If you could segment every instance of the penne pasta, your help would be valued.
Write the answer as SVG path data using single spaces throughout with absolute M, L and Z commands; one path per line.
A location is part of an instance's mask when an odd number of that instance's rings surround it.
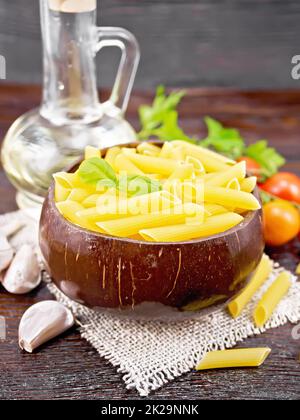
M 76 188 L 72 189 L 68 197 L 68 200 L 75 201 L 80 203 L 84 201 L 86 198 L 90 196 L 90 195 L 89 191 L 86 191 L 86 189 L 79 188 Z M 60 201 L 64 201 L 66 200 L 62 200 Z
M 105 161 L 111 165 L 113 169 L 115 169 L 115 165 L 114 165 L 116 157 L 121 153 L 121 148 L 119 147 L 113 147 L 109 149 L 108 150 L 105 156 Z
M 240 182 L 241 190 L 246 192 L 248 193 L 252 193 L 255 188 L 257 184 L 257 177 L 253 176 L 252 177 L 248 177 L 244 179 Z
M 137 149 L 138 153 L 150 156 L 158 157 L 161 152 L 161 148 L 153 144 L 147 142 L 143 142 L 137 146 Z
M 121 153 L 125 155 L 125 156 L 129 156 L 128 155 L 137 153 L 137 149 L 135 148 L 124 147 L 121 149 Z
M 237 178 L 233 178 L 231 181 L 230 180 L 226 186 L 227 189 L 234 189 L 232 190 L 240 191 L 241 189 L 240 184 Z
M 205 185 L 204 190 L 204 198 L 206 202 L 211 203 L 216 203 L 226 207 L 233 208 L 237 207 L 242 209 L 249 210 L 256 210 L 261 208 L 260 204 L 256 198 L 251 194 L 242 191 L 238 191 L 224 188 Z
M 231 167 L 225 172 L 221 173 L 217 173 L 209 179 L 207 180 L 207 184 L 211 186 L 222 187 L 227 185 L 231 180 L 236 178 L 239 181 L 245 178 L 246 174 L 246 163 L 243 161 Z
M 258 367 L 262 365 L 271 352 L 271 348 L 244 348 L 240 349 L 236 349 L 219 351 L 215 351 L 207 353 L 197 366 L 196 370 L 200 371 L 205 370 L 216 369 L 231 368 L 254 367 Z
M 122 154 L 120 154 L 115 158 L 114 165 L 115 168 L 119 173 L 124 171 L 125 172 L 130 175 L 144 175 L 144 172 L 137 167 L 131 160 L 131 155 L 126 156 Z
M 99 149 L 92 146 L 87 146 L 85 149 L 85 159 L 89 159 L 95 157 L 101 158 L 101 154 Z
M 58 203 L 56 203 L 58 209 L 63 216 L 71 222 L 79 226 L 92 231 L 96 231 L 100 232 L 100 231 L 96 225 L 88 222 L 77 215 L 77 212 L 83 209 L 83 206 L 79 203 L 69 200 L 66 201 Z
M 190 217 L 197 217 L 199 225 L 203 220 L 203 207 L 190 203 L 188 204 L 180 204 L 175 206 L 171 211 L 167 209 L 160 212 L 142 215 L 115 220 L 112 222 L 102 222 L 96 223 L 101 230 L 109 235 L 122 237 L 131 236 L 142 233 L 139 231 L 144 228 L 150 229 L 159 226 L 165 226 L 185 223 L 186 219 Z
M 236 297 L 229 303 L 228 308 L 230 313 L 233 318 L 237 318 L 256 292 L 264 283 L 267 279 L 271 273 L 272 269 L 272 263 L 268 256 L 263 255 L 262 259 L 251 279 L 247 287 Z
M 59 183 L 55 183 L 55 201 L 58 202 L 64 201 L 67 200 L 72 190 L 71 188 L 67 188 L 63 186 Z
M 201 156 L 206 156 L 220 161 L 226 164 L 235 164 L 237 163 L 233 160 L 228 158 L 218 153 L 211 150 L 198 145 L 194 145 L 181 140 L 177 140 L 172 142 L 172 144 L 178 146 L 182 146 L 190 155 L 195 157 L 201 160 Z
M 177 168 L 179 163 L 175 160 L 167 159 L 159 157 L 158 158 L 154 157 L 141 155 L 137 154 L 135 155 L 133 154 L 128 157 L 132 163 L 138 167 L 139 169 L 145 173 L 155 173 L 167 176 L 170 176 Z
M 119 199 L 113 196 L 111 201 L 108 196 L 104 197 L 100 197 L 95 207 L 82 210 L 77 214 L 81 217 L 83 217 L 92 222 L 95 222 L 142 214 L 149 214 L 168 209 L 180 203 L 180 200 L 166 191 L 161 191 L 153 193 L 125 199 Z
M 205 204 L 204 208 L 206 217 L 207 217 L 215 215 L 227 213 L 228 211 L 229 210 L 224 207 L 216 204 Z
M 234 213 L 226 213 L 219 215 L 213 216 L 206 219 L 203 224 L 185 224 L 147 229 L 141 229 L 139 232 L 142 237 L 147 241 L 160 242 L 176 242 L 192 240 L 192 239 L 210 236 L 228 230 L 242 222 L 243 217 Z
M 287 293 L 292 284 L 291 279 L 291 274 L 285 271 L 280 274 L 279 275 L 264 295 L 258 304 L 254 312 L 254 319 L 256 327 L 261 327 L 269 320 L 277 306 L 281 300 Z
M 172 142 L 165 142 L 162 147 L 160 152 L 159 157 L 168 159 L 170 158 L 174 147 L 174 143 Z
M 186 163 L 191 164 L 193 165 L 196 176 L 203 175 L 205 174 L 205 169 L 203 165 L 200 160 L 195 158 L 191 156 L 186 156 Z
M 191 164 L 186 163 L 184 164 L 179 164 L 175 170 L 168 179 L 171 180 L 182 180 L 191 179 L 194 172 L 194 166 Z

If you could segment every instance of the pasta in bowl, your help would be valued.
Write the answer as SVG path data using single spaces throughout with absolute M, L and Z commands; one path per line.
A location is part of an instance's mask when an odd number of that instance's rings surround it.
M 212 151 L 181 141 L 175 141 L 170 143 L 144 143 L 112 148 L 101 151 L 92 147 L 87 147 L 85 159 L 73 171 L 56 174 L 43 207 L 40 228 L 40 244 L 47 268 L 57 286 L 69 297 L 92 308 L 111 308 L 138 313 L 139 309 L 150 304 L 177 309 L 186 312 L 200 311 L 218 303 L 226 302 L 245 286 L 248 277 L 256 268 L 262 256 L 264 247 L 261 212 L 255 178 L 247 176 L 244 162 L 237 163 Z

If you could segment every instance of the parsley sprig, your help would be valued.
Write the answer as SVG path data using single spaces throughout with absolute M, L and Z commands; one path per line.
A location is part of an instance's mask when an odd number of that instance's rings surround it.
M 164 86 L 159 86 L 156 93 L 152 106 L 144 105 L 140 107 L 139 112 L 141 127 L 139 135 L 139 140 L 147 140 L 150 138 L 156 138 L 163 141 L 182 140 L 199 144 L 205 147 L 210 148 L 235 160 L 243 156 L 249 156 L 261 165 L 261 178 L 266 179 L 277 173 L 279 168 L 285 164 L 285 159 L 273 148 L 269 146 L 267 140 L 261 140 L 247 147 L 245 140 L 237 129 L 224 127 L 221 123 L 208 116 L 204 118 L 208 133 L 205 139 L 199 139 L 188 136 L 179 125 L 177 108 L 185 94 L 184 91 L 173 92 L 168 95 L 166 95 Z

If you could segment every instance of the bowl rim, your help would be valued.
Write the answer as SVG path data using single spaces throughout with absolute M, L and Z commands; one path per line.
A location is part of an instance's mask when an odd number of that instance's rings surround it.
M 249 211 L 246 213 L 242 222 L 230 229 L 220 233 L 213 235 L 187 241 L 169 242 L 162 242 L 146 241 L 135 239 L 113 236 L 89 230 L 73 223 L 66 219 L 59 211 L 55 204 L 54 191 L 55 182 L 53 179 L 48 191 L 48 198 L 50 206 L 54 209 L 55 214 L 65 222 L 67 226 L 75 228 L 82 233 L 87 233 L 97 238 L 102 238 L 108 240 L 116 240 L 123 243 L 137 244 L 147 246 L 171 246 L 191 244 L 198 244 L 209 241 L 223 238 L 237 233 L 251 223 L 256 216 L 261 217 L 261 209 Z M 125 147 L 135 147 L 141 143 L 139 142 L 132 142 L 123 145 L 121 144 L 118 146 Z M 260 202 L 261 202 L 257 185 L 252 193 Z M 65 170 L 68 172 L 72 171 L 82 160 L 81 158 L 76 164 Z M 148 143 L 162 144 L 165 142 L 154 140 L 149 140 Z M 101 149 L 101 154 L 103 154 L 110 147 Z

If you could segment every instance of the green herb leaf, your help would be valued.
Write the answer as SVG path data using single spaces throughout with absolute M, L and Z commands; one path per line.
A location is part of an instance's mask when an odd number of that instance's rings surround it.
M 139 115 L 142 128 L 139 134 L 139 138 L 142 140 L 148 140 L 149 138 L 154 136 L 163 141 L 180 140 L 195 141 L 187 136 L 179 126 L 178 121 L 178 115 L 176 109 L 181 100 L 186 95 L 184 91 L 173 92 L 168 97 L 165 93 L 165 89 L 163 86 L 159 86 L 156 93 L 156 96 L 151 106 L 144 105 L 139 108 Z
M 135 175 L 129 175 L 127 176 L 121 176 L 119 180 L 118 185 L 119 190 L 126 191 L 128 195 L 132 197 L 134 196 L 143 195 L 159 191 L 162 189 L 161 183 L 157 180 L 153 180 L 145 176 Z
M 261 140 L 256 143 L 249 146 L 246 150 L 246 155 L 252 158 L 260 164 L 264 171 L 265 176 L 270 177 L 278 172 L 278 169 L 285 164 L 285 160 L 283 156 L 278 153 L 274 148 L 268 147 L 268 142 L 265 140 Z
M 210 117 L 206 117 L 204 119 L 208 129 L 208 134 L 207 138 L 200 142 L 201 146 L 208 147 L 213 147 L 216 151 L 225 155 L 233 159 L 241 157 L 245 149 L 245 143 L 238 130 L 230 128 L 224 128 L 222 124 Z
M 78 170 L 78 174 L 82 182 L 89 184 L 95 184 L 102 180 L 109 180 L 117 184 L 117 179 L 115 173 L 112 167 L 103 159 L 96 157 L 94 157 L 83 161 Z

